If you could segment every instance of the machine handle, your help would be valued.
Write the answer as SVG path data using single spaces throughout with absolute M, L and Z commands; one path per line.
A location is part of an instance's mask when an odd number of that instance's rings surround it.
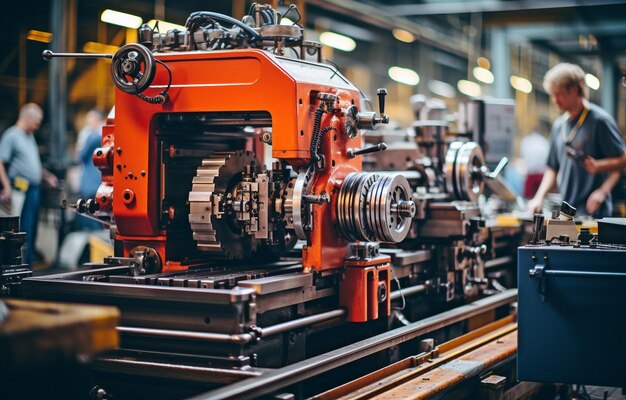
M 507 157 L 503 157 L 498 164 L 494 170 L 494 171 L 491 172 L 490 177 L 495 178 L 500 175 L 500 174 L 504 168 L 508 163 L 509 159 Z
M 387 149 L 387 147 L 386 143 L 382 142 L 374 146 L 367 148 L 358 150 L 350 149 L 349 148 L 347 152 L 348 158 L 354 158 L 357 156 L 376 152 L 383 151 Z
M 610 272 L 579 271 L 555 270 L 544 270 L 543 273 L 544 276 L 551 276 L 574 277 L 602 278 L 626 278 L 626 273 Z M 530 270 L 532 278 L 534 276 L 532 272 L 534 270 Z
M 85 53 L 55 53 L 50 50 L 43 50 L 42 55 L 43 59 L 47 61 L 51 60 L 53 58 L 105 58 L 112 59 L 114 54 Z

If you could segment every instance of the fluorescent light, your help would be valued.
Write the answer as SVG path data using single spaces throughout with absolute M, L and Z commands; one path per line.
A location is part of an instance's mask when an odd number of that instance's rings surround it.
M 119 50 L 118 46 L 103 44 L 104 43 L 94 42 L 90 41 L 85 43 L 82 50 L 86 53 L 114 54 Z
M 594 90 L 598 90 L 600 86 L 600 82 L 598 78 L 590 73 L 586 73 L 588 74 L 585 74 L 585 81 L 588 87 Z
M 50 43 L 52 40 L 52 34 L 53 33 L 36 30 L 29 30 L 27 34 L 27 40 L 36 41 L 46 43 Z
M 481 95 L 481 89 L 480 85 L 474 82 L 466 80 L 459 80 L 457 84 L 457 87 L 460 92 L 468 96 L 472 97 L 476 97 Z
M 407 43 L 411 43 L 415 40 L 415 36 L 410 32 L 403 29 L 402 29 L 397 28 L 392 30 L 392 33 L 395 38 L 400 41 Z
M 146 23 L 153 29 L 157 22 L 158 22 L 159 33 L 165 33 L 168 31 L 176 29 L 177 30 L 185 32 L 186 30 L 185 26 L 180 25 L 168 22 L 161 20 L 152 19 Z
M 428 80 L 428 88 L 433 94 L 449 98 L 453 98 L 456 96 L 456 92 L 455 88 L 451 85 L 445 82 L 437 80 Z
M 280 21 L 280 25 L 285 25 L 290 26 L 294 25 L 294 22 L 290 19 L 287 17 L 282 17 Z
M 416 86 L 420 81 L 419 75 L 415 71 L 411 69 L 399 67 L 398 66 L 394 66 L 388 69 L 388 73 L 389 77 L 395 81 L 401 83 L 413 86 Z
M 475 67 L 473 70 L 473 76 L 479 81 L 488 84 L 490 84 L 494 82 L 494 76 L 492 72 L 485 68 L 481 67 Z
M 532 85 L 530 81 L 528 79 L 524 78 L 514 75 L 513 74 L 510 78 L 510 83 L 513 88 L 524 93 L 528 93 L 532 92 Z
M 324 45 L 340 50 L 348 52 L 353 51 L 356 47 L 356 42 L 352 38 L 332 32 L 324 32 L 320 34 L 320 40 Z
M 134 15 L 107 9 L 101 15 L 101 21 L 111 24 L 122 26 L 127 28 L 136 29 L 141 26 L 143 21 L 142 18 Z

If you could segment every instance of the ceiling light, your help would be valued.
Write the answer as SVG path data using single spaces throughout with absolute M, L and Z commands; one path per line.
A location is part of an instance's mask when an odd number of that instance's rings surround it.
M 128 28 L 135 29 L 139 28 L 142 24 L 142 18 L 134 15 L 107 9 L 101 15 L 101 21 L 111 24 L 122 26 Z
M 481 67 L 475 67 L 473 70 L 473 76 L 479 81 L 488 84 L 490 84 L 494 82 L 494 76 L 492 72 L 485 68 Z
M 513 74 L 510 78 L 510 83 L 513 88 L 524 93 L 528 93 L 532 92 L 532 85 L 530 81 L 528 79 L 524 78 L 514 75 Z
M 456 92 L 455 88 L 451 85 L 445 82 L 437 80 L 428 80 L 428 88 L 433 94 L 449 98 L 453 98 L 456 96 Z
M 397 28 L 392 30 L 392 33 L 395 38 L 400 41 L 407 43 L 411 43 L 415 40 L 415 36 L 410 32 L 403 29 L 399 29 Z
M 460 92 L 468 96 L 472 97 L 476 97 L 481 95 L 481 89 L 480 85 L 474 82 L 466 80 L 459 80 L 457 84 L 457 87 Z
M 600 82 L 598 78 L 590 73 L 586 73 L 588 74 L 585 74 L 585 81 L 588 87 L 594 90 L 598 90 L 600 86 Z
M 104 43 L 94 42 L 90 41 L 85 43 L 82 50 L 86 53 L 112 54 L 114 54 L 119 50 L 118 46 L 103 44 Z
M 186 30 L 185 26 L 180 25 L 168 22 L 161 20 L 153 19 L 147 22 L 147 24 L 153 29 L 158 21 L 158 26 L 160 34 L 161 33 L 166 33 L 167 31 L 174 30 L 182 31 L 182 32 L 186 31 Z
M 29 30 L 27 34 L 27 40 L 38 41 L 38 42 L 49 43 L 52 41 L 52 34 L 53 33 L 36 30 Z
M 395 81 L 401 83 L 413 86 L 416 86 L 420 81 L 419 75 L 414 70 L 406 68 L 398 67 L 399 66 L 394 66 L 388 69 L 388 73 L 389 77 Z
M 354 50 L 356 46 L 356 42 L 352 38 L 332 32 L 324 32 L 320 34 L 320 40 L 324 45 L 340 50 L 344 51 L 349 52 Z
M 484 57 L 478 57 L 477 62 L 479 66 L 486 69 L 490 69 L 491 66 L 490 63 L 489 59 L 488 59 Z

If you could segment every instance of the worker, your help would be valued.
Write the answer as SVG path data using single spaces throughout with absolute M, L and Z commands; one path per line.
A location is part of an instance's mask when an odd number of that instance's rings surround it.
M 80 183 L 78 193 L 79 197 L 86 199 L 94 198 L 102 181 L 101 174 L 99 170 L 94 166 L 93 159 L 93 154 L 96 149 L 101 146 L 102 136 L 102 128 L 105 122 L 104 114 L 99 109 L 92 109 L 86 115 L 86 123 L 79 135 L 79 140 L 77 144 L 77 157 L 81 166 L 81 172 Z M 97 221 L 78 215 L 77 226 L 82 230 L 95 230 L 102 229 L 102 224 Z
M 4 168 L 0 168 L 0 182 L 11 182 L 12 190 L 3 188 L 2 196 L 11 195 L 11 211 L 13 215 L 20 215 L 20 229 L 27 233 L 24 254 L 24 262 L 30 266 L 32 265 L 36 240 L 40 201 L 40 185 L 42 181 L 55 188 L 58 183 L 56 176 L 42 168 L 38 149 L 34 134 L 40 127 L 43 116 L 43 111 L 37 104 L 29 103 L 21 107 L 16 124 L 5 131 L 0 140 L 0 162 L 8 165 L 8 178 Z
M 533 212 L 540 211 L 546 195 L 556 183 L 563 199 L 576 208 L 580 214 L 586 214 L 599 218 L 610 216 L 612 212 L 611 192 L 620 177 L 620 172 L 598 173 L 585 169 L 585 161 L 591 159 L 612 164 L 626 162 L 626 146 L 615 121 L 606 111 L 588 101 L 588 89 L 586 85 L 584 72 L 579 66 L 567 63 L 563 63 L 555 66 L 546 73 L 544 80 L 544 88 L 551 96 L 552 100 L 564 114 L 555 121 L 552 127 L 550 147 L 546 170 L 536 195 L 528 203 L 528 209 Z

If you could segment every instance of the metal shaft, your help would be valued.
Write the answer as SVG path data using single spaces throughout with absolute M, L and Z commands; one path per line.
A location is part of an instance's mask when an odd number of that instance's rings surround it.
M 109 58 L 109 59 L 113 58 L 113 54 L 88 53 L 67 53 L 53 52 L 50 50 L 44 50 L 42 54 L 42 58 L 47 61 L 51 60 L 53 58 Z

